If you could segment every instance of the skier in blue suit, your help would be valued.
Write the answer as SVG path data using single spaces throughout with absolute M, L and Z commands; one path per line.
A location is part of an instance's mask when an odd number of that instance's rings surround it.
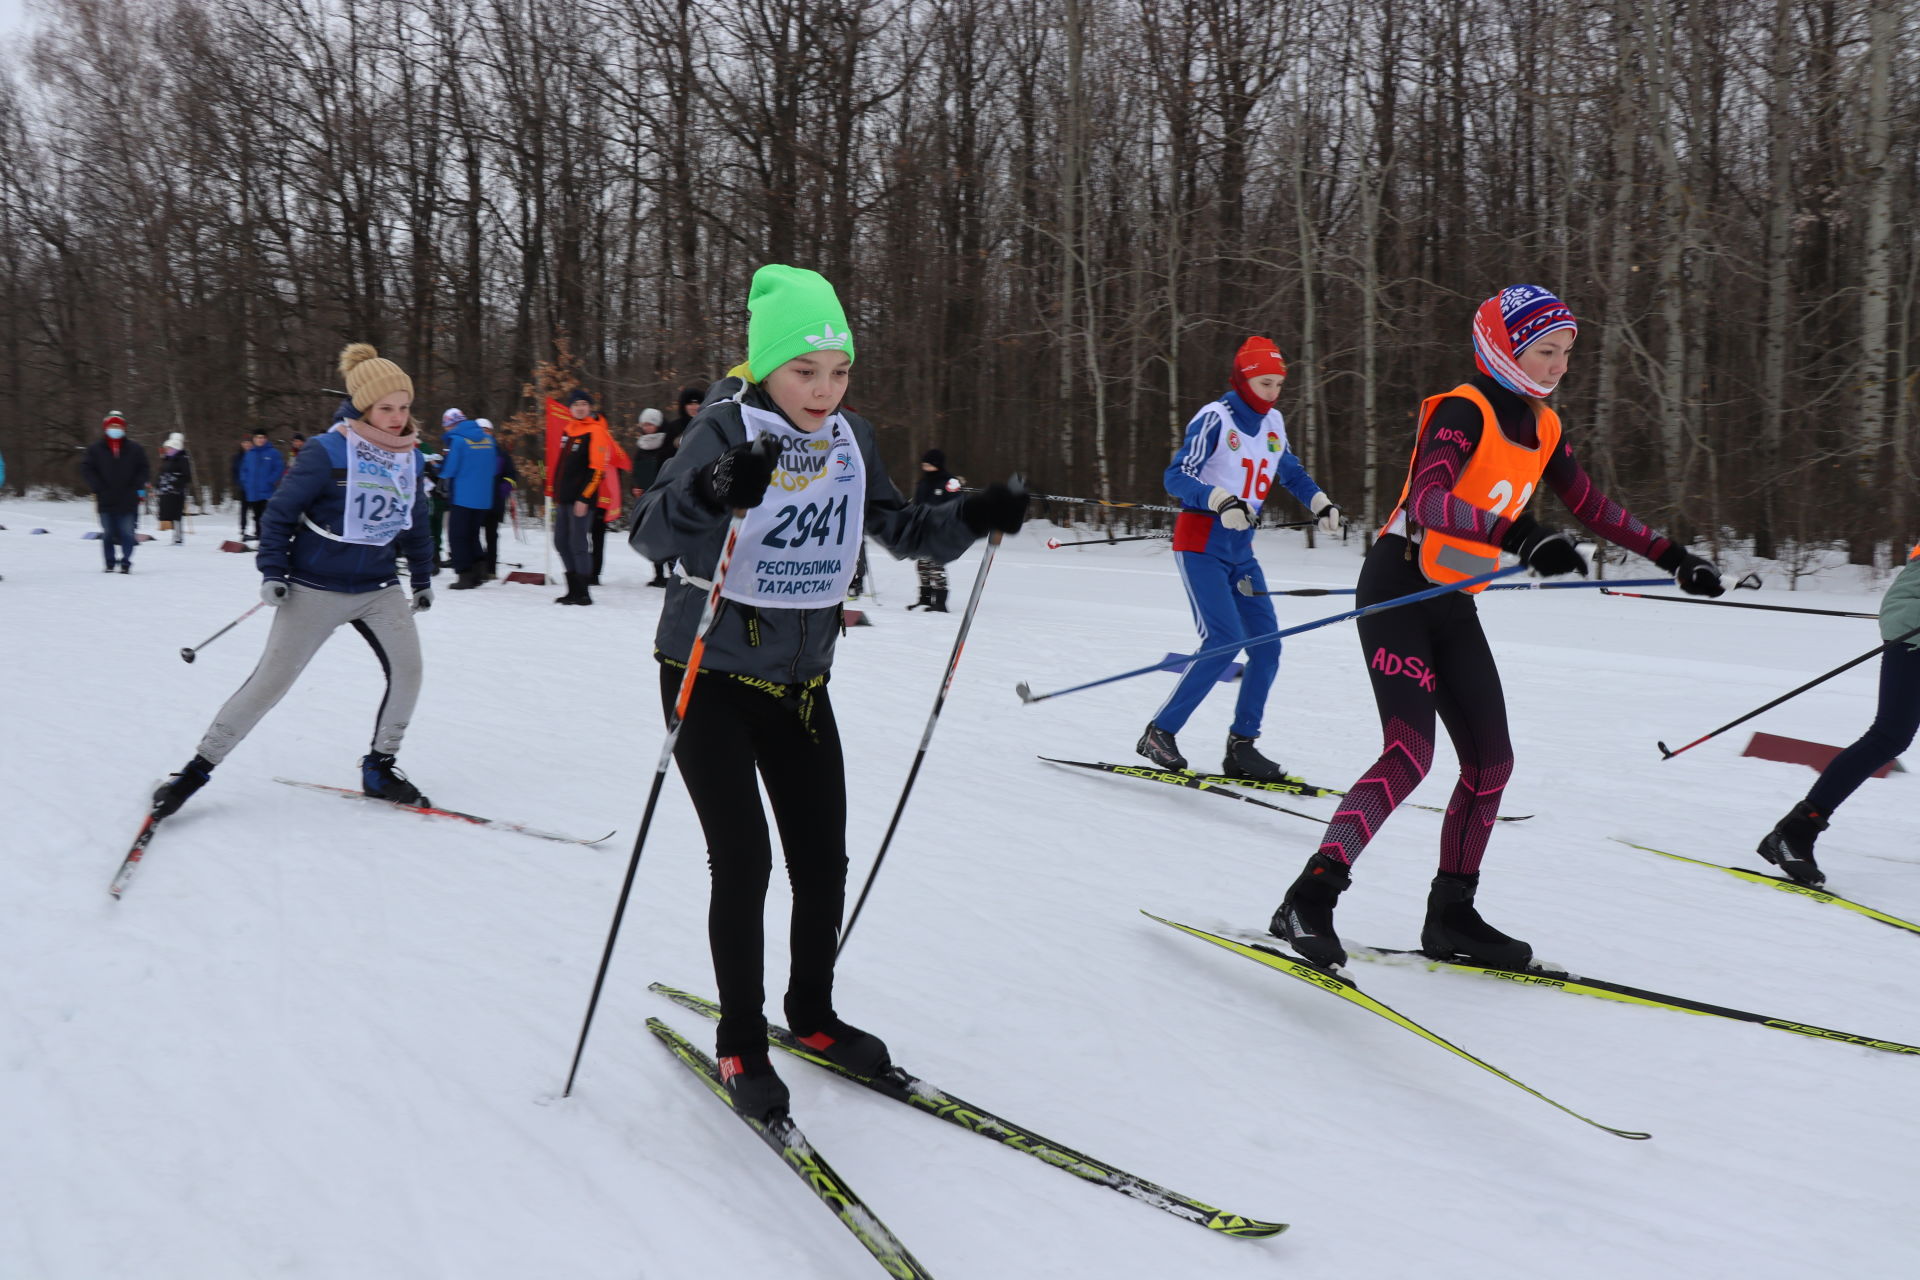
M 1165 487 L 1182 505 L 1172 541 L 1175 557 L 1204 649 L 1277 631 L 1276 614 L 1266 595 L 1242 595 L 1238 585 L 1245 580 L 1256 593 L 1267 588 L 1251 546 L 1261 507 L 1276 479 L 1317 517 L 1320 530 L 1336 534 L 1345 523 L 1340 508 L 1327 497 L 1288 446 L 1283 417 L 1274 406 L 1286 376 L 1285 360 L 1271 339 L 1250 336 L 1236 355 L 1230 391 L 1202 408 L 1189 423 L 1183 443 L 1165 472 Z M 1249 648 L 1221 773 L 1257 781 L 1285 781 L 1283 769 L 1256 749 L 1266 698 L 1278 671 L 1281 645 L 1276 641 Z M 1229 653 L 1190 664 L 1135 746 L 1138 753 L 1164 769 L 1186 770 L 1175 737 L 1232 659 Z

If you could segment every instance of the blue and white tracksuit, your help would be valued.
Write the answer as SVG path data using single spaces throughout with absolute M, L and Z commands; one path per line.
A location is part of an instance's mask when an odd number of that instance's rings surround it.
M 1209 501 L 1216 487 L 1240 497 L 1257 517 L 1275 478 L 1302 503 L 1310 505 L 1320 489 L 1288 446 L 1282 415 L 1275 408 L 1260 416 L 1235 392 L 1231 391 L 1202 408 L 1189 423 L 1183 443 L 1165 472 L 1165 490 L 1182 504 L 1173 539 L 1175 558 L 1200 635 L 1200 648 L 1210 648 L 1278 630 L 1276 616 L 1269 597 L 1240 595 L 1236 585 L 1244 578 L 1259 592 L 1267 587 L 1252 550 L 1254 531 L 1223 528 Z M 1248 650 L 1231 732 L 1244 737 L 1259 736 L 1266 697 L 1278 671 L 1281 643 L 1275 641 Z M 1191 664 L 1152 723 L 1169 733 L 1178 733 L 1230 662 L 1230 653 Z

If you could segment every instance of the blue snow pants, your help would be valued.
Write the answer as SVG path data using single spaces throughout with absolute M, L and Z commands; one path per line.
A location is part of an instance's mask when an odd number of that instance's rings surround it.
M 1210 648 L 1277 631 L 1276 614 L 1269 597 L 1240 595 L 1236 584 L 1246 579 L 1257 592 L 1266 590 L 1263 572 L 1253 558 L 1232 564 L 1206 552 L 1174 552 L 1174 556 L 1200 635 L 1199 649 Z M 1231 732 L 1249 738 L 1259 736 L 1266 699 L 1278 672 L 1282 642 L 1273 641 L 1248 649 Z M 1152 719 L 1154 724 L 1169 733 L 1178 733 L 1233 658 L 1230 652 L 1192 664 L 1180 679 L 1172 694 Z

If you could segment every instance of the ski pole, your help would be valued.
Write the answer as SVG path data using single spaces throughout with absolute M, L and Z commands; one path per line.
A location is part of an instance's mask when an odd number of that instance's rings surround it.
M 683 726 L 690 697 L 703 655 L 707 636 L 717 616 L 719 599 L 748 509 L 736 508 L 732 513 L 709 592 L 690 650 L 669 722 L 663 746 L 617 903 L 562 1096 L 569 1098 L 597 1008 L 647 836 L 661 794 L 679 732 Z M 778 447 L 774 436 L 761 436 L 766 453 Z
M 1147 540 L 1167 540 L 1173 536 L 1170 530 L 1146 534 L 1068 542 L 1061 542 L 1056 538 L 1050 537 L 1045 544 L 1048 549 L 1093 545 L 1110 545 L 1127 542 Z
M 1042 694 L 1034 694 L 1026 681 L 1016 684 L 1016 692 L 1024 703 L 1032 703 L 1163 670 L 1180 670 L 1190 663 L 1213 657 L 1228 656 L 1243 650 L 1351 619 L 1418 602 L 1526 571 L 1526 564 L 1517 564 L 1465 579 L 1456 583 L 1445 584 L 1313 621 L 1290 628 L 1203 650 L 1187 655 L 1172 655 L 1158 663 Z
M 203 649 L 244 621 L 265 605 L 265 601 L 261 601 L 251 607 L 238 617 L 216 632 L 198 646 L 181 648 L 180 655 L 183 661 L 190 664 L 194 662 L 199 650 Z
M 1721 734 L 1878 655 L 1891 645 L 1904 642 L 1920 633 L 1920 627 L 1915 627 L 1902 635 L 1894 638 L 1814 679 L 1677 749 L 1669 750 L 1663 741 L 1656 743 L 1664 759 L 1670 759 Z
M 1172 514 L 1179 514 L 1183 508 L 1172 506 L 1078 498 L 1059 495 L 1034 494 L 1030 497 L 1035 501 L 1100 507 Z M 972 493 L 980 490 L 971 488 L 962 491 Z
M 1742 609 L 1861 619 L 1876 619 L 1877 613 L 1823 609 L 1813 607 L 1773 605 L 1731 601 L 1697 599 L 1681 596 L 1648 595 L 1634 592 L 1608 591 L 1604 594 L 1648 600 L 1738 608 Z M 1736 587 L 1760 586 L 1758 576 L 1751 574 L 1737 583 Z
M 843 950 L 871 890 L 898 826 L 928 749 L 936 724 L 944 705 L 972 622 L 980 602 L 988 572 L 1002 540 L 1002 532 L 996 529 L 990 536 L 966 608 L 963 613 L 942 681 L 905 783 L 875 859 L 841 934 L 836 949 L 836 960 Z
M 1623 592 L 1611 592 L 1604 589 L 1614 586 L 1653 586 L 1670 585 L 1673 579 L 1664 577 L 1635 580 L 1623 580 L 1612 582 L 1552 582 L 1544 581 L 1520 584 L 1501 584 L 1488 587 L 1489 591 L 1524 591 L 1580 589 L 1602 589 L 1604 594 L 1631 594 Z M 1309 588 L 1263 591 L 1253 590 L 1250 579 L 1242 578 L 1235 587 L 1244 596 L 1322 596 L 1355 594 L 1357 588 Z

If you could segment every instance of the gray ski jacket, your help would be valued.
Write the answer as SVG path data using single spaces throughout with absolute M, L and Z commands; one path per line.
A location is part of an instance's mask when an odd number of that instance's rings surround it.
M 698 490 L 698 472 L 747 437 L 735 398 L 710 402 L 681 437 L 677 454 L 665 464 L 636 507 L 629 545 L 651 561 L 678 558 L 680 575 L 669 585 L 654 644 L 660 657 L 686 662 L 708 591 L 686 579 L 712 580 L 730 516 L 712 507 Z M 793 608 L 748 605 L 722 598 L 706 644 L 701 668 L 787 684 L 800 683 L 829 671 L 841 627 L 841 605 Z M 863 459 L 866 478 L 864 531 L 896 557 L 949 562 L 962 554 L 979 537 L 962 521 L 962 503 L 908 504 L 891 482 L 877 452 L 874 429 L 863 417 L 843 411 Z M 738 394 L 747 405 L 772 413 L 780 412 L 760 387 L 752 384 Z M 736 551 L 736 566 L 747 549 Z

